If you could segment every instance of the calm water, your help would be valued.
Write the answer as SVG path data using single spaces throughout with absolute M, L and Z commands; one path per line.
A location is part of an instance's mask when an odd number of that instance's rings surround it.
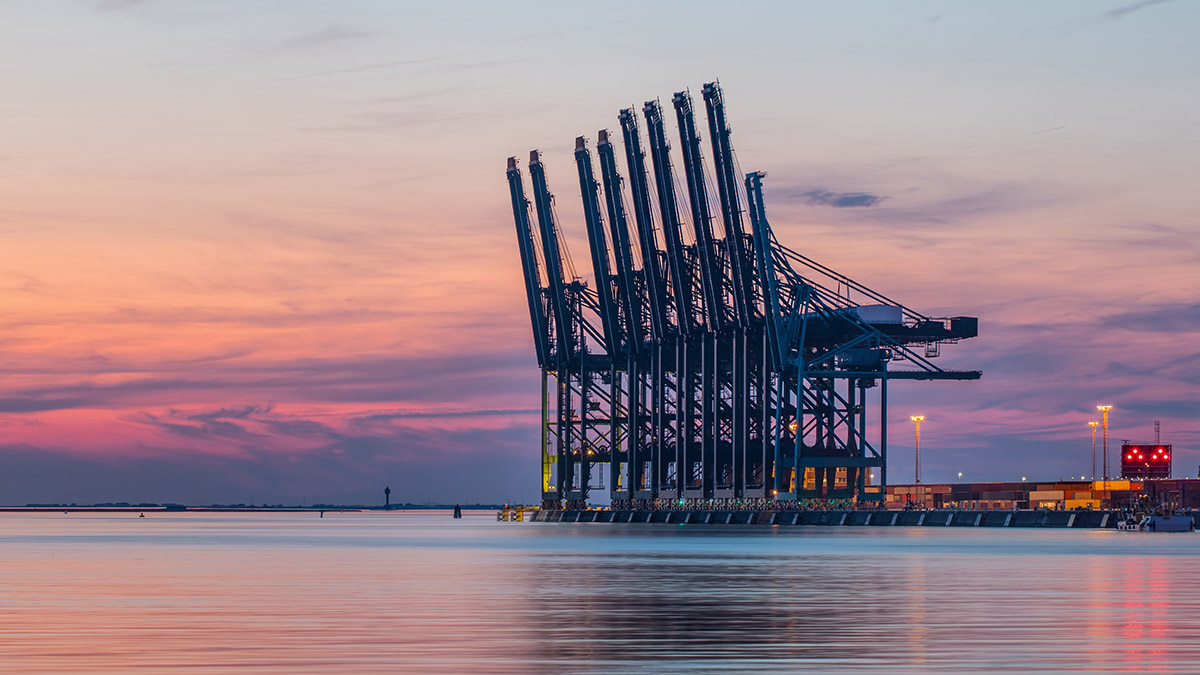
M 447 513 L 219 514 L 0 514 L 0 673 L 262 672 L 267 673 L 986 673 L 1200 672 L 1200 535 L 1074 531 L 497 523 L 490 512 L 453 521 Z

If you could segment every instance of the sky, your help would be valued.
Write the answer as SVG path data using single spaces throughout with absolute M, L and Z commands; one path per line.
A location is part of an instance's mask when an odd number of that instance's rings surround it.
M 540 389 L 504 172 L 506 158 L 540 148 L 574 257 L 586 266 L 586 242 L 572 156 L 574 137 L 617 126 L 617 110 L 720 79 L 741 168 L 768 171 L 764 203 L 779 241 L 929 316 L 978 315 L 981 337 L 943 349 L 939 366 L 984 371 L 978 382 L 900 383 L 891 388 L 891 481 L 911 474 L 911 414 L 923 413 L 922 481 L 1052 479 L 1090 474 L 1093 406 L 1111 402 L 1110 440 L 1151 440 L 1155 419 L 1175 451 L 1175 476 L 1195 476 L 1200 462 L 1200 136 L 1194 114 L 1200 107 L 1200 3 L 1193 0 L 1018 2 L 607 2 L 397 2 L 376 0 L 0 0 L 0 502 L 375 503 L 389 485 L 394 503 L 537 501 Z

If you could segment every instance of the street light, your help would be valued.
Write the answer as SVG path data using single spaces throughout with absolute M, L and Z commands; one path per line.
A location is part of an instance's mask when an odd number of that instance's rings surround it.
M 1092 454 L 1091 475 L 1093 480 L 1095 479 L 1096 471 L 1096 449 L 1097 427 L 1099 426 L 1099 422 L 1095 421 L 1089 421 L 1088 424 L 1091 428 L 1092 434 Z
M 1108 425 L 1108 416 L 1109 412 L 1114 406 L 1110 404 L 1102 404 L 1096 406 L 1097 410 L 1101 411 L 1103 415 L 1102 419 L 1103 439 L 1103 465 L 1104 481 L 1109 480 L 1108 451 L 1107 443 Z
M 915 484 L 920 484 L 920 458 L 919 454 L 920 450 L 920 428 L 921 422 L 925 419 L 925 415 L 914 415 L 909 418 L 916 423 L 915 467 Z

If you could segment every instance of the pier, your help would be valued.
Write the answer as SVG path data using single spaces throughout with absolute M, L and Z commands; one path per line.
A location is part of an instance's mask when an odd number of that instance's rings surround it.
M 692 525 L 750 525 L 790 527 L 807 526 L 918 527 L 951 527 L 1117 529 L 1118 523 L 1126 519 L 1127 513 L 1119 510 L 1015 510 L 1009 511 L 987 510 L 814 510 L 804 511 L 782 510 L 774 511 L 752 510 L 625 510 L 585 509 L 581 510 L 538 510 L 524 513 L 525 520 L 537 522 L 586 523 L 650 523 Z M 1192 520 L 1194 528 L 1200 519 L 1200 512 L 1193 510 L 1183 514 Z

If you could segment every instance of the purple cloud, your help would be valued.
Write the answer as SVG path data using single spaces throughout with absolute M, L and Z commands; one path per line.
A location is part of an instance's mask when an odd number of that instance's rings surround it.
M 801 196 L 807 198 L 807 203 L 811 205 L 824 205 L 839 208 L 872 207 L 887 199 L 885 196 L 862 192 L 836 192 L 820 189 L 803 192 Z

